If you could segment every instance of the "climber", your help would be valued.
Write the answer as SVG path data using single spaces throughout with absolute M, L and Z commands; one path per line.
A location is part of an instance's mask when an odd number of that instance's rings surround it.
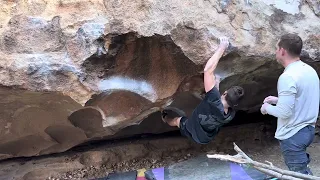
M 222 126 L 230 122 L 234 118 L 235 114 L 234 107 L 238 105 L 239 101 L 243 96 L 244 92 L 243 88 L 238 86 L 234 86 L 229 89 L 220 96 L 219 87 L 219 79 L 215 78 L 214 72 L 220 59 L 225 51 L 229 45 L 229 39 L 223 36 L 220 40 L 220 44 L 214 55 L 208 60 L 204 69 L 204 86 L 206 94 L 204 98 L 198 106 L 194 110 L 191 117 L 187 118 L 184 112 L 176 108 L 172 107 L 167 107 L 161 112 L 162 116 L 162 120 L 167 123 L 171 126 L 177 126 L 180 130 L 181 134 L 191 139 L 200 144 L 205 144 L 210 142 L 215 136 L 219 131 Z

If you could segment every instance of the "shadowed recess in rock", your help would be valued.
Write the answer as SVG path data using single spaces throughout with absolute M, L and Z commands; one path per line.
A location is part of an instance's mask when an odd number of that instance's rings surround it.
M 173 42 L 169 36 L 154 35 L 150 37 L 139 37 L 134 32 L 115 36 L 109 39 L 111 40 L 107 54 L 99 57 L 95 55 L 87 59 L 83 64 L 82 69 L 89 75 L 83 79 L 85 83 L 97 83 L 97 87 L 98 91 L 102 91 L 116 89 L 131 91 L 141 95 L 153 102 L 172 96 L 175 92 L 177 88 L 185 77 L 195 75 L 201 70 L 201 67 L 197 66 L 187 58 L 179 47 Z M 99 79 L 95 79 L 98 75 Z
M 159 134 L 171 131 L 174 131 L 179 130 L 175 127 L 171 127 L 169 126 L 161 120 L 161 114 L 159 110 L 158 112 L 152 113 L 138 124 L 125 127 L 115 134 L 106 138 L 107 139 L 114 139 L 125 138 L 130 137 L 135 135 L 152 134 Z
M 265 62 L 261 63 L 254 68 L 248 68 L 246 73 L 241 73 L 230 76 L 224 79 L 221 83 L 220 92 L 223 92 L 233 85 L 238 85 L 243 87 L 245 91 L 245 95 L 237 108 L 237 109 L 246 111 L 251 112 L 257 111 L 261 106 L 264 98 L 268 95 L 277 95 L 276 86 L 277 88 L 277 80 L 279 76 L 283 70 L 275 61 L 271 61 L 267 59 L 264 59 Z M 253 62 L 251 67 L 255 67 Z M 269 69 L 273 69 L 272 73 Z M 258 59 L 261 57 L 254 57 Z

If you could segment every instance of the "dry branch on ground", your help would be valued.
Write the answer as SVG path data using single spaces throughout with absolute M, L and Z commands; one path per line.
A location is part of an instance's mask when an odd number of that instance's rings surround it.
M 297 172 L 290 171 L 281 169 L 281 168 L 276 167 L 271 163 L 267 161 L 268 164 L 266 164 L 259 162 L 253 160 L 248 156 L 234 143 L 234 149 L 238 154 L 232 156 L 230 155 L 222 155 L 218 154 L 210 155 L 208 153 L 207 157 L 210 158 L 219 159 L 225 161 L 229 161 L 234 162 L 240 164 L 247 164 L 260 171 L 271 176 L 286 180 L 302 180 L 300 179 L 307 180 L 320 180 L 320 177 L 302 174 Z

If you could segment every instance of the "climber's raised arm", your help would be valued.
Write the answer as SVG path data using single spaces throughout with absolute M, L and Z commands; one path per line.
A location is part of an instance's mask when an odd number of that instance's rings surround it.
M 204 71 L 204 81 L 205 91 L 207 92 L 211 90 L 217 83 L 216 78 L 214 74 L 214 72 L 220 59 L 227 48 L 229 44 L 228 38 L 227 37 L 223 37 L 221 38 L 220 39 L 220 44 L 218 48 L 214 54 L 208 61 L 205 66 Z

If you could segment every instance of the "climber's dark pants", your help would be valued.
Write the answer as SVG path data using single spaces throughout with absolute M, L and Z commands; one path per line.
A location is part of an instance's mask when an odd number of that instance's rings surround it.
M 285 162 L 291 172 L 292 171 L 299 172 L 305 174 L 312 174 L 311 170 L 309 169 L 308 165 L 310 161 L 309 155 L 306 151 L 307 147 L 311 144 L 314 138 L 315 130 L 316 129 L 312 126 L 306 126 L 296 133 L 296 134 L 289 138 L 284 140 L 279 140 L 281 149 Z

